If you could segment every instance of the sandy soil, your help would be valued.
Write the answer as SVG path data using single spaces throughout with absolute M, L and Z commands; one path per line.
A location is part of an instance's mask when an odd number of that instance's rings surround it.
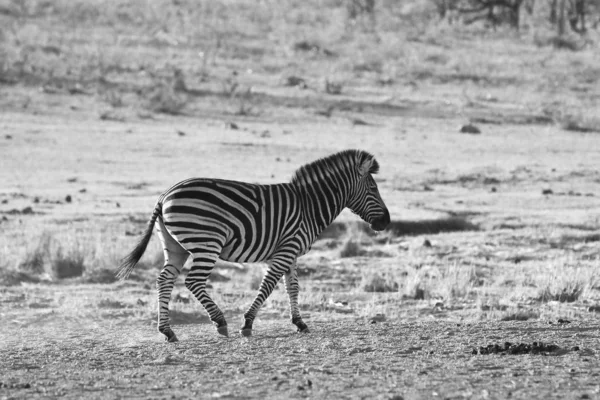
M 321 26 L 314 9 L 299 11 L 279 26 L 280 2 L 260 2 L 273 7 L 271 26 L 247 9 L 223 27 L 223 38 L 204 34 L 229 14 L 206 16 L 205 24 L 188 24 L 189 40 L 171 44 L 186 32 L 156 33 L 156 18 L 171 26 L 176 13 L 158 13 L 132 7 L 133 0 L 117 10 L 103 8 L 96 20 L 86 7 L 58 1 L 57 10 L 17 19 L 0 12 L 0 20 L 13 28 L 0 33 L 8 70 L 0 70 L 0 392 L 0 398 L 379 398 L 383 399 L 600 398 L 600 276 L 597 268 L 600 221 L 600 124 L 597 120 L 598 54 L 594 47 L 569 52 L 534 43 L 524 35 L 418 27 L 410 17 L 400 37 L 383 14 L 378 35 Z M 173 326 L 181 342 L 167 345 L 156 331 L 156 296 L 153 284 L 163 259 L 155 237 L 131 281 L 113 282 L 118 260 L 130 250 L 148 218 L 158 195 L 177 181 L 194 176 L 271 183 L 287 181 L 300 165 L 350 147 L 373 152 L 382 167 L 377 182 L 394 221 L 386 233 L 374 236 L 346 212 L 300 261 L 302 313 L 312 333 L 299 336 L 288 321 L 286 293 L 279 286 L 259 313 L 253 338 L 218 337 L 203 311 L 178 280 L 171 305 Z M 235 330 L 255 294 L 262 266 L 219 265 L 210 281 L 213 296 Z M 506 342 L 555 344 L 559 349 L 543 354 L 473 355 L 473 349 Z M 336 56 L 294 51 L 294 43 L 319 31 L 321 46 L 335 49 Z M 60 280 L 55 270 L 62 259 L 83 267 L 80 276 Z M 327 93 L 322 84 L 328 78 L 343 85 L 341 94 Z M 290 74 L 305 78 L 307 89 L 286 85 Z M 157 109 L 156 92 L 177 112 Z M 199 65 L 198 47 L 206 50 L 213 61 Z M 459 132 L 469 122 L 481 129 L 479 135 Z M 185 77 L 185 91 L 171 81 L 178 72 Z M 329 18 L 339 17 L 340 11 L 331 5 Z M 220 40 L 226 41 L 222 48 L 208 49 Z M 245 32 L 236 31 L 242 22 L 249 24 Z M 270 35 L 257 34 L 268 25 Z

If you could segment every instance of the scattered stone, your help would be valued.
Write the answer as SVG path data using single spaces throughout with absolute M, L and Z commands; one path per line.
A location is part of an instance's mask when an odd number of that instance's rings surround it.
M 434 189 L 428 185 L 424 185 L 423 187 L 423 191 L 429 192 L 427 191 L 433 191 Z
M 236 123 L 230 122 L 226 122 L 225 127 L 228 129 L 234 130 L 238 130 L 239 128 L 239 127 Z
M 12 215 L 22 214 L 24 215 L 33 214 L 34 212 L 32 208 L 33 207 L 28 206 L 20 210 L 16 209 L 13 209 L 7 212 L 7 214 Z
M 285 86 L 292 87 L 298 87 L 302 89 L 304 89 L 308 88 L 308 86 L 306 82 L 303 78 L 295 76 L 290 76 L 286 78 Z
M 425 292 L 423 289 L 419 288 L 417 288 L 415 292 L 414 300 L 424 300 L 425 298 Z
M 575 346 L 571 348 L 571 351 L 579 351 L 580 349 L 580 347 L 579 346 Z
M 136 304 L 140 306 L 146 306 L 148 302 L 141 299 L 137 299 L 137 300 Z
M 177 294 L 173 299 L 174 302 L 180 302 L 185 304 L 189 304 L 191 300 L 189 296 L 185 294 L 177 293 Z
M 367 126 L 371 125 L 371 124 L 363 120 L 358 118 L 355 118 L 351 120 L 351 121 L 354 126 Z
M 571 321 L 564 319 L 558 319 L 557 323 L 558 322 L 560 324 L 570 324 L 571 322 Z
M 431 242 L 427 239 L 425 239 L 423 243 L 423 247 L 432 247 L 432 246 Z
M 554 344 L 546 344 L 542 342 L 534 342 L 530 344 L 521 343 L 517 345 L 506 341 L 503 346 L 496 344 L 490 344 L 485 347 L 481 346 L 472 350 L 472 354 L 476 355 L 477 354 L 483 355 L 492 354 L 512 355 L 531 354 L 541 354 L 546 355 L 549 353 L 559 351 L 560 347 Z
M 492 187 L 490 191 L 493 193 L 497 192 L 497 191 L 496 187 Z
M 1 202 L 1 204 L 7 204 L 8 203 L 8 199 L 3 199 Z
M 13 138 L 12 135 L 7 135 L 9 134 L 5 135 L 5 139 L 9 140 Z
M 550 189 L 543 189 L 542 192 L 543 195 L 549 195 L 553 194 L 553 191 Z
M 119 202 L 115 202 L 117 203 L 115 204 L 117 208 L 120 208 L 121 206 Z
M 315 112 L 318 115 L 324 116 L 328 118 L 330 118 L 331 117 L 333 112 L 335 109 L 335 107 L 334 106 L 330 106 L 325 110 L 319 110 Z
M 33 203 L 34 203 L 36 204 L 40 202 L 40 198 L 36 196 L 35 198 L 34 196 Z
M 86 193 L 87 191 L 87 189 L 85 188 L 83 188 L 79 190 L 79 193 Z
M 186 133 L 180 130 L 175 131 L 177 132 L 178 136 L 185 136 L 186 134 Z
M 590 306 L 588 309 L 589 312 L 599 312 L 600 314 L 600 305 L 593 305 L 595 306 Z
M 76 177 L 71 177 L 73 178 L 69 178 L 68 177 L 67 182 L 72 183 L 77 182 L 78 180 L 78 178 Z
M 306 41 L 299 41 L 301 42 L 296 42 L 293 47 L 294 50 L 299 51 L 313 51 L 317 52 L 320 51 L 320 46 L 317 44 L 312 42 Z
M 476 126 L 471 124 L 467 124 L 460 127 L 460 133 L 475 134 L 479 134 L 481 133 L 480 129 Z
M 343 86 L 341 83 L 333 82 L 326 80 L 325 83 L 325 92 L 332 95 L 338 95 L 342 93 L 342 90 Z
M 376 315 L 369 319 L 369 323 L 371 324 L 375 324 L 379 322 L 385 322 L 386 320 L 385 314 L 381 313 L 377 313 Z
M 65 202 L 67 203 L 71 203 L 72 202 L 72 198 L 71 195 L 67 195 L 65 198 Z

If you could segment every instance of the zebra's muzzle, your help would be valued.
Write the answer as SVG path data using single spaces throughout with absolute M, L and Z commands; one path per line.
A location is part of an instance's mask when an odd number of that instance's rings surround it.
M 384 214 L 371 222 L 371 228 L 376 231 L 381 231 L 383 230 L 389 225 L 390 221 L 390 216 L 389 211 L 385 208 Z

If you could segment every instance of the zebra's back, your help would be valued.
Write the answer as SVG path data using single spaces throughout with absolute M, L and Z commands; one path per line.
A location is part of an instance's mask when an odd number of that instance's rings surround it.
M 163 221 L 170 234 L 182 244 L 199 247 L 213 245 L 217 240 L 222 248 L 220 259 L 239 262 L 253 262 L 267 260 L 284 240 L 292 239 L 298 229 L 301 211 L 297 193 L 291 184 L 263 185 L 217 179 L 195 178 L 183 181 L 170 188 L 163 196 Z

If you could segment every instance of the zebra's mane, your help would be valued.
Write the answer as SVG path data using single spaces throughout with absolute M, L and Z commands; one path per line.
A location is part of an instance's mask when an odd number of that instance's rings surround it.
M 317 160 L 303 166 L 296 170 L 291 180 L 292 183 L 300 183 L 305 182 L 305 177 L 310 176 L 315 176 L 314 172 L 324 174 L 328 171 L 336 171 L 342 168 L 352 167 L 357 170 L 360 165 L 367 160 L 371 159 L 372 161 L 369 171 L 370 174 L 376 174 L 379 170 L 379 164 L 372 154 L 361 150 L 345 150 Z

